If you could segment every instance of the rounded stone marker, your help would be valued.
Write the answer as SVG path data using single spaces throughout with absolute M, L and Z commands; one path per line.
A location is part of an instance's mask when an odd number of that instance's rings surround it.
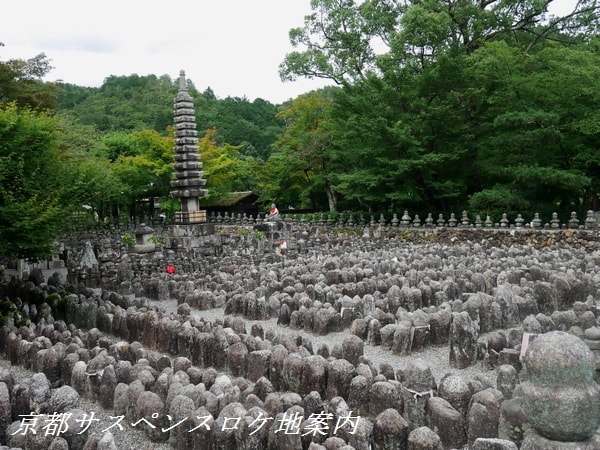
M 524 363 L 527 370 L 528 380 L 522 384 L 523 400 L 523 409 L 528 420 L 539 434 L 551 440 L 567 442 L 583 441 L 589 439 L 595 432 L 600 422 L 600 389 L 593 379 L 595 368 L 594 355 L 582 340 L 575 336 L 561 331 L 554 331 L 539 336 L 532 342 L 524 357 Z

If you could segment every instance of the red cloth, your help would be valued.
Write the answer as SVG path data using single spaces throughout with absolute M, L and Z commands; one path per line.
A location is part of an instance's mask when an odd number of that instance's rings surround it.
M 166 267 L 166 271 L 168 274 L 172 274 L 175 273 L 175 267 L 172 265 L 167 265 Z

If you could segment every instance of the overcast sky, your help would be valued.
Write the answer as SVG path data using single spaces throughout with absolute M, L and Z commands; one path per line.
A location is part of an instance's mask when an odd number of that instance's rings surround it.
M 100 86 L 109 75 L 168 75 L 175 80 L 182 68 L 200 91 L 210 86 L 219 98 L 233 97 L 262 98 L 277 104 L 327 84 L 322 80 L 302 80 L 284 83 L 279 79 L 278 66 L 292 49 L 288 35 L 289 29 L 303 26 L 305 15 L 310 14 L 310 0 L 181 0 L 172 2 L 148 0 L 32 0 L 3 2 L 0 17 L 0 60 L 28 59 L 42 52 L 51 60 L 53 68 L 46 81 L 60 80 L 82 86 Z
M 291 28 L 303 26 L 304 16 L 310 13 L 310 0 L 179 0 L 174 2 L 149 0 L 14 0 L 3 2 L 0 15 L 0 40 L 5 46 L 0 48 L 0 60 L 32 58 L 43 51 L 51 61 L 54 68 L 45 80 L 51 81 L 60 80 L 82 86 L 100 86 L 109 75 L 168 75 L 174 80 L 182 69 L 200 92 L 210 86 L 218 98 L 233 97 L 261 98 L 278 104 L 326 84 L 324 80 L 301 80 L 283 83 L 278 76 L 278 66 L 292 49 L 287 35 Z M 555 0 L 566 5 L 574 5 L 577 0 Z

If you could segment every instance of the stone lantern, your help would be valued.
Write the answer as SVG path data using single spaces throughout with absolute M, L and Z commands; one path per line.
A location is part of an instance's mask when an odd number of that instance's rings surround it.
M 156 250 L 156 244 L 150 241 L 154 233 L 154 229 L 144 224 L 140 224 L 134 231 L 135 240 L 135 244 L 132 250 L 135 253 L 147 253 L 152 252 Z

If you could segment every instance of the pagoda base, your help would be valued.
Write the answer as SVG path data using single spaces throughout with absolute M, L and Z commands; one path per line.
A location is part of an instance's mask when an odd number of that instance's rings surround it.
M 206 223 L 207 221 L 206 214 L 206 210 L 196 210 L 187 212 L 179 211 L 175 213 L 174 222 L 176 224 L 189 224 Z

